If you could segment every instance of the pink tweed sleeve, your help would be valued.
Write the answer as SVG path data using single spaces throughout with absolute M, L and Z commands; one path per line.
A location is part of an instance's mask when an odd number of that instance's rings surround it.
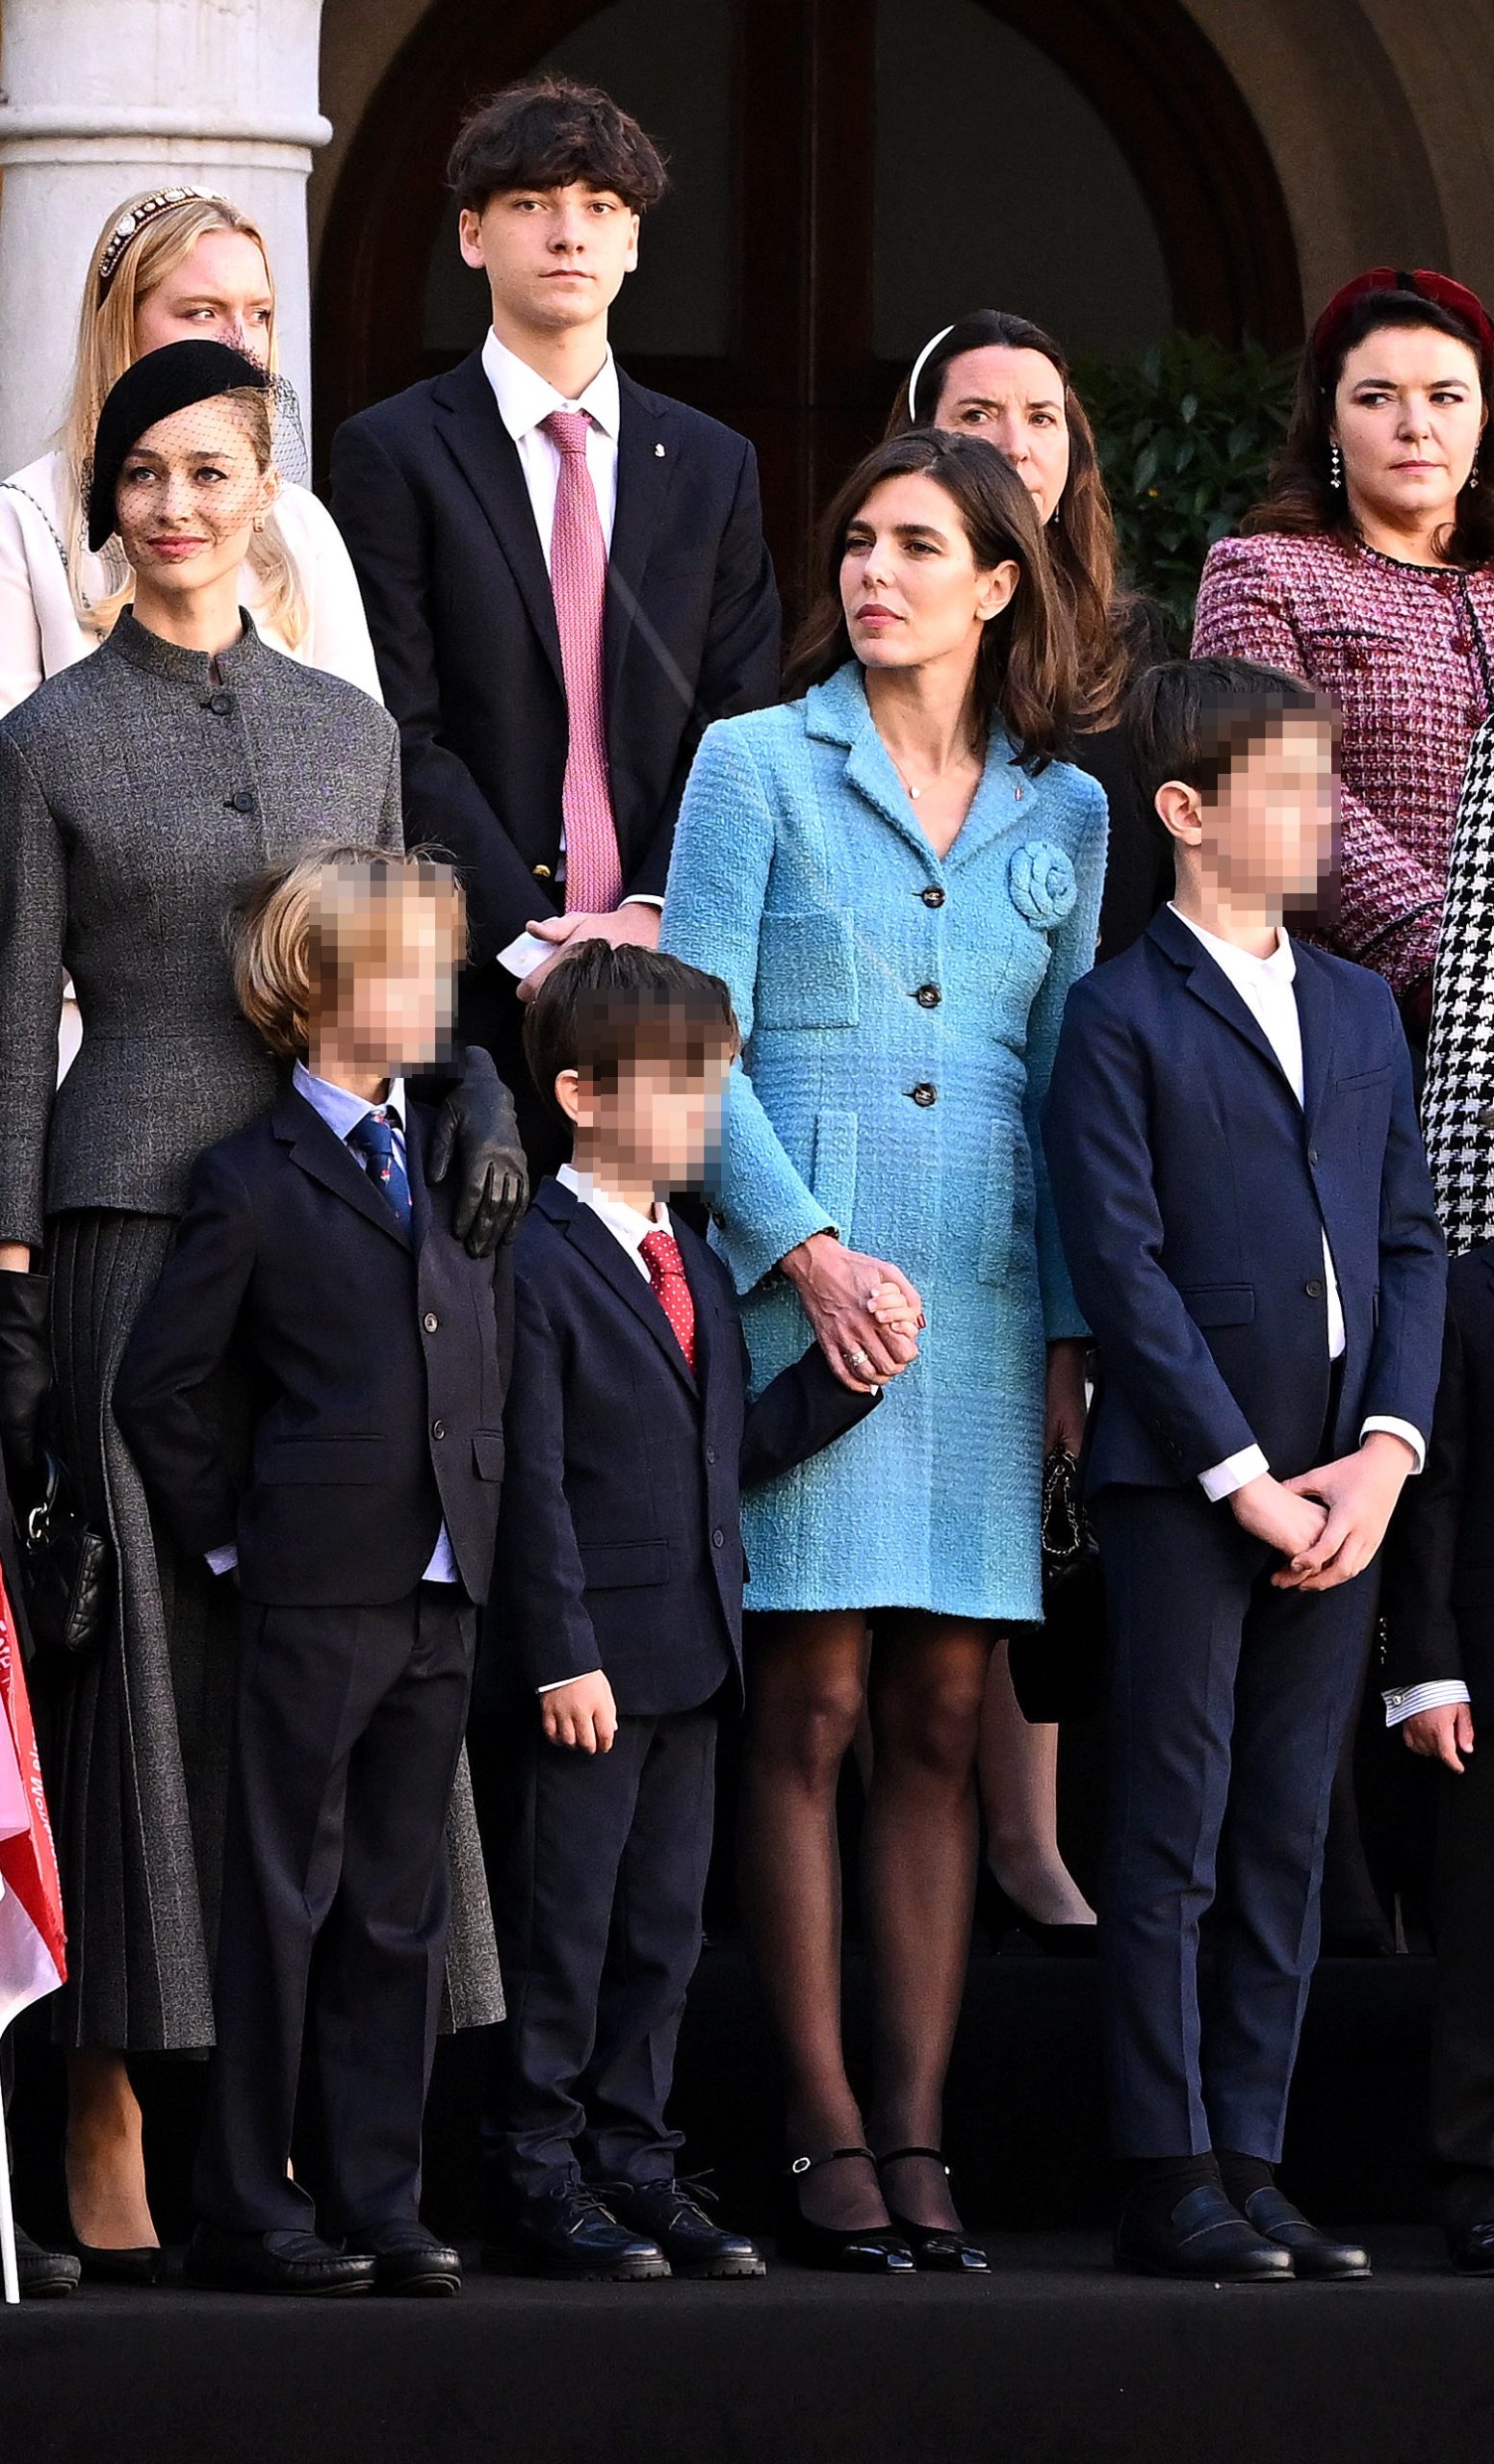
M 1443 882 L 1420 860 L 1394 825 L 1378 816 L 1367 801 L 1345 785 L 1340 792 L 1342 837 L 1337 908 L 1327 937 L 1343 953 L 1372 966 L 1388 979 L 1399 996 L 1431 972 L 1441 916 Z M 1325 686 L 1302 636 L 1301 613 L 1290 574 L 1282 569 L 1282 543 L 1270 535 L 1218 542 L 1208 554 L 1197 603 L 1193 655 L 1245 659 L 1269 664 Z M 1359 709 L 1340 706 L 1346 733 L 1374 716 Z

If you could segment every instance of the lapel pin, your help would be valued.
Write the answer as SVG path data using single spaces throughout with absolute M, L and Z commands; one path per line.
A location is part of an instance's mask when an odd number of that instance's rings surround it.
M 665 449 L 662 443 L 656 443 L 655 449 L 656 458 L 664 458 L 665 454 Z

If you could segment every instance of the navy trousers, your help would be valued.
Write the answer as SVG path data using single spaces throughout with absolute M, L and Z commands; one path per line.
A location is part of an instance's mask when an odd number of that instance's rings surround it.
M 490 1879 L 507 2010 L 506 2023 L 497 2030 L 483 2128 L 492 2188 L 499 2199 L 534 2195 L 570 2179 L 654 2181 L 672 2179 L 681 2138 L 665 2118 L 681 2018 L 701 1948 L 703 1904 L 712 1838 L 717 1715 L 713 1707 L 652 1716 L 621 1715 L 612 1750 L 594 1757 L 547 1743 L 532 1701 L 500 1720 L 493 1794 L 497 1835 L 490 1838 Z
M 477 1613 L 456 1585 L 426 1584 L 388 1606 L 288 1608 L 244 1604 L 216 1993 L 217 2038 L 193 2186 L 200 2214 L 227 2231 L 321 2228 L 335 2235 L 418 2215 L 423 2115 L 439 2014 L 450 1896 L 445 1827 L 465 1727 Z M 331 2174 L 317 2216 L 306 2189 L 286 2176 L 305 2041 L 313 2046 Z
M 1090 1502 L 1105 1577 L 1112 1667 L 1108 1750 L 1110 1784 L 1102 1910 L 1107 2069 L 1114 2153 L 1122 2158 L 1152 2158 L 1224 2149 L 1276 2162 L 1307 1991 L 1317 1955 L 1323 1849 L 1334 1771 L 1367 1650 L 1377 1586 L 1376 1570 L 1319 1596 L 1274 1590 L 1268 1577 L 1281 1560 L 1199 1490 L 1106 1487 Z M 1212 1955 L 1200 1986 L 1200 1933 Z

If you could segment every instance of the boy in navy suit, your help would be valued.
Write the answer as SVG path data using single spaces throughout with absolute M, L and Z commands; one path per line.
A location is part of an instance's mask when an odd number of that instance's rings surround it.
M 725 985 L 668 957 L 592 939 L 566 956 L 543 985 L 526 1022 L 530 1068 L 575 1128 L 575 1163 L 542 1184 L 516 1244 L 516 1343 L 506 1427 L 509 1466 L 484 1653 L 501 1708 L 502 1839 L 490 1843 L 508 2005 L 484 2125 L 502 2235 L 489 2263 L 568 2277 L 746 2276 L 763 2272 L 755 2246 L 714 2222 L 675 2173 L 680 2140 L 664 2117 L 684 1996 L 699 1955 L 720 1711 L 740 1700 L 743 1566 L 738 1489 L 802 1462 L 863 1417 L 879 1399 L 842 1387 L 817 1348 L 776 1378 L 749 1407 L 745 1345 L 730 1276 L 709 1249 L 664 1203 L 665 1193 L 701 1182 L 738 1034 Z
M 201 2221 L 187 2265 L 198 2284 L 319 2293 L 455 2293 L 460 2262 L 419 2223 L 422 2121 L 443 1976 L 450 1889 L 444 1834 L 466 1723 L 478 1604 L 489 1583 L 502 1463 L 502 1415 L 512 1322 L 510 1256 L 473 1260 L 451 1230 L 450 1196 L 422 1168 L 434 1118 L 405 1097 L 400 1069 L 431 1063 L 450 1037 L 453 976 L 464 930 L 461 896 L 450 869 L 426 860 L 347 849 L 314 852 L 266 877 L 233 919 L 234 981 L 246 1017 L 295 1068 L 272 1111 L 198 1159 L 178 1245 L 131 1339 L 114 1405 L 154 1500 L 182 1545 L 235 1575 L 244 1602 L 216 1991 L 218 2039 L 194 2186 Z M 205 1413 L 205 1388 L 232 1350 L 246 1362 L 263 1395 L 247 1485 L 238 1484 Z M 317 2236 L 312 2199 L 287 2172 L 304 2038 L 314 2041 L 330 2172 Z
M 1301 680 L 1241 663 L 1203 660 L 1156 668 L 1140 681 L 1132 710 L 1134 754 L 1176 858 L 1175 895 L 1131 949 L 1073 988 L 1067 1008 L 1043 1130 L 1067 1257 L 1099 1351 L 1086 1474 L 1107 1586 L 1113 1667 L 1106 1925 L 1107 2048 L 1114 2144 L 1126 2181 L 1117 2263 L 1145 2272 L 1231 2280 L 1365 2275 L 1366 2254 L 1308 2225 L 1275 2184 L 1289 2088 L 1317 1942 L 1322 1854 L 1332 1775 L 1368 1648 L 1377 1554 L 1404 1480 L 1421 1468 L 1434 1397 L 1446 1263 L 1415 1116 L 1409 1060 L 1392 998 L 1380 977 L 1287 935 L 1285 909 L 1313 906 L 1333 853 L 1334 751 L 1331 713 Z M 1208 1913 L 1216 1956 L 1207 2011 L 1200 2015 L 1198 1931 Z

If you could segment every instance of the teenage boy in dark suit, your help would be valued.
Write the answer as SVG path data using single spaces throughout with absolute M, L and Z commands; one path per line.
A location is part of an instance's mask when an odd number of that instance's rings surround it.
M 541 940 L 593 937 L 656 944 L 675 818 L 695 747 L 709 722 L 772 702 L 779 687 L 779 604 L 762 531 L 756 455 L 743 438 L 685 405 L 643 389 L 615 367 L 606 334 L 610 305 L 638 259 L 640 219 L 664 192 L 664 167 L 643 129 L 602 91 L 548 76 L 508 89 L 475 111 L 458 133 L 450 163 L 464 260 L 488 276 L 493 322 L 483 346 L 453 370 L 352 418 L 333 441 L 331 499 L 358 572 L 386 700 L 400 728 L 406 829 L 455 850 L 471 900 L 475 962 L 463 987 L 463 1032 L 491 1049 L 517 1098 L 535 1176 L 564 1154 L 563 1125 L 526 1085 L 515 978 L 495 961 L 531 923 Z
M 1480 1732 L 1494 1725 L 1494 1244 L 1485 1242 L 1451 1261 L 1441 1373 L 1426 1472 L 1401 1504 L 1387 1549 L 1382 1601 L 1387 1645 L 1385 1700 L 1389 1724 L 1402 1726 L 1407 1746 L 1442 1765 L 1433 1908 L 1437 1958 L 1430 2086 L 1430 2148 L 1455 2266 L 1470 2274 L 1494 2275 L 1494 1748 L 1476 1746 Z
M 244 1603 L 215 2001 L 218 2032 L 194 2185 L 201 2221 L 188 2253 L 188 2277 L 202 2285 L 308 2293 L 455 2293 L 460 2261 L 419 2222 L 422 2120 L 441 1992 L 449 1902 L 445 1826 L 466 1722 L 478 1604 L 489 1586 L 502 1460 L 502 1414 L 511 1332 L 511 1253 L 477 1262 L 453 1234 L 449 1192 L 423 1169 L 435 1116 L 406 1098 L 401 1069 L 431 1065 L 449 1042 L 463 906 L 451 869 L 426 860 L 348 849 L 312 854 L 271 874 L 245 898 L 233 925 L 235 987 L 248 1019 L 295 1068 L 271 1111 L 199 1158 L 176 1248 L 125 1352 L 114 1406 L 152 1496 L 182 1546 L 235 1573 Z M 264 1395 L 247 1485 L 238 1486 L 203 1410 L 204 1387 L 234 1350 Z M 313 2040 L 326 2131 L 328 2176 L 320 2211 L 288 2169 L 304 2041 Z
M 1043 1130 L 1066 1253 L 1099 1351 L 1086 1478 L 1106 1579 L 1113 1664 L 1105 1931 L 1108 2061 L 1114 2143 L 1126 2183 L 1117 2263 L 1151 2272 L 1231 2280 L 1365 2275 L 1368 2257 L 1310 2226 L 1275 2184 L 1300 2026 L 1317 1949 L 1322 1848 L 1333 1770 L 1368 1649 L 1377 1555 L 1404 1480 L 1421 1468 L 1434 1397 L 1446 1260 L 1416 1121 L 1409 1061 L 1394 1004 L 1380 977 L 1286 934 L 1285 910 L 1312 907 L 1331 860 L 1335 797 L 1332 714 L 1301 680 L 1242 663 L 1201 660 L 1152 669 L 1133 699 L 1132 741 L 1146 789 L 1174 844 L 1175 894 L 1135 946 L 1075 986 L 1068 1002 Z M 1217 1956 L 1206 2012 L 1199 2017 L 1198 1931 L 1207 1912 Z
M 679 2025 L 697 1957 L 711 1835 L 717 1721 L 742 1695 L 740 1484 L 785 1473 L 855 1424 L 880 1399 L 843 1387 L 816 1348 L 747 1403 L 748 1362 L 734 1290 L 724 1266 L 665 1202 L 667 1193 L 702 1182 L 738 1035 L 725 985 L 661 954 L 590 940 L 566 957 L 544 985 L 526 1023 L 530 1066 L 575 1128 L 575 1163 L 542 1184 L 515 1244 L 516 1342 L 506 1426 L 509 1469 L 484 1647 L 507 1784 L 494 1790 L 503 1835 L 489 1843 L 509 2016 L 500 2031 L 484 2129 L 501 2234 L 491 2261 L 564 2277 L 747 2276 L 763 2272 L 754 2245 L 713 2221 L 675 2172 L 680 2138 L 665 2118 Z

